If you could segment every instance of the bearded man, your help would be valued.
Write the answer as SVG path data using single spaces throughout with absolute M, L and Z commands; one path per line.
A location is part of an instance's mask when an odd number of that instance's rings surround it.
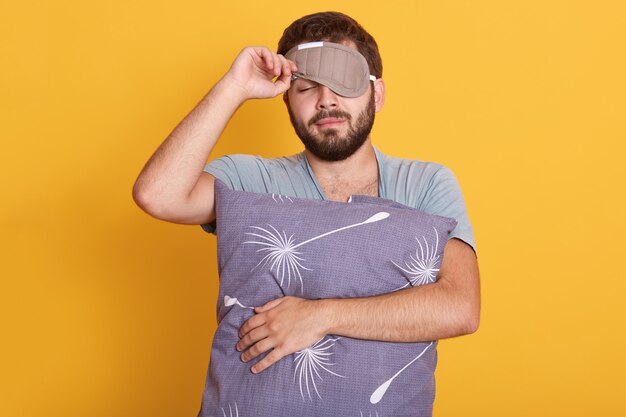
M 132 195 L 139 206 L 153 217 L 182 224 L 199 224 L 208 232 L 215 232 L 215 183 L 217 178 L 233 190 L 278 194 L 294 197 L 345 202 L 354 194 L 385 198 L 428 213 L 455 219 L 457 224 L 446 243 L 437 282 L 377 296 L 356 298 L 313 299 L 291 296 L 276 298 L 254 309 L 254 315 L 241 326 L 235 349 L 240 352 L 242 362 L 256 361 L 250 369 L 253 374 L 261 374 L 285 357 L 308 347 L 328 334 L 358 339 L 386 342 L 425 342 L 472 333 L 477 330 L 480 310 L 479 277 L 472 230 L 461 191 L 453 174 L 447 167 L 436 163 L 394 158 L 383 154 L 372 145 L 370 134 L 376 114 L 383 108 L 385 93 L 381 59 L 375 39 L 349 16 L 334 11 L 303 16 L 286 28 L 275 52 L 266 47 L 245 47 L 226 73 L 203 99 L 170 134 L 146 164 L 135 184 Z M 296 133 L 304 145 L 303 152 L 287 157 L 269 159 L 247 155 L 227 155 L 206 163 L 223 130 L 237 109 L 247 100 L 279 97 L 283 98 Z M 222 404 L 214 409 L 206 389 L 201 416 L 234 414 L 237 406 Z M 432 411 L 434 380 L 431 387 L 427 387 L 412 415 L 429 415 Z M 295 415 L 286 406 L 283 411 L 273 411 L 275 415 Z

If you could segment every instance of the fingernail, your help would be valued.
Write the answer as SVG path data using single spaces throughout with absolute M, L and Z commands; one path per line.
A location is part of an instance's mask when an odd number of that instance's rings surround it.
M 256 374 L 257 372 L 257 371 L 256 367 L 252 367 L 251 370 L 252 373 Z

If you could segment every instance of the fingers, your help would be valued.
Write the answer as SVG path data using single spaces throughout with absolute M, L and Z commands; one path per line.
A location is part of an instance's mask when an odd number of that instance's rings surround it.
M 260 47 L 256 50 L 258 54 L 259 53 L 267 71 L 270 72 L 274 71 L 275 63 L 274 54 L 268 48 L 264 47 Z
M 270 352 L 260 361 L 251 368 L 251 371 L 256 374 L 263 371 L 272 365 L 277 362 L 285 356 L 285 353 L 278 349 L 275 349 Z
M 239 329 L 239 337 L 240 339 L 236 346 L 237 351 L 244 351 L 257 342 L 269 336 L 270 336 L 270 326 L 266 326 L 267 322 L 267 316 L 262 314 L 257 314 L 246 321 Z M 258 313 L 269 310 L 277 306 L 284 301 L 288 297 L 282 297 L 270 301 L 264 305 L 259 307 L 255 307 L 255 311 Z M 250 356 L 246 356 L 249 360 Z M 256 352 L 256 348 L 253 352 Z M 257 355 L 252 356 L 256 357 Z
M 274 82 L 275 91 L 274 94 L 277 95 L 282 93 L 289 89 L 291 82 L 291 76 L 293 72 L 297 71 L 297 66 L 293 61 L 286 59 L 283 55 L 274 53 L 266 47 L 261 47 L 258 51 L 261 55 L 262 60 L 265 68 L 262 68 L 267 75 L 272 78 L 277 78 Z
M 257 65 L 262 64 L 263 70 L 269 74 L 273 74 L 274 78 L 286 72 L 290 74 L 295 65 L 293 62 L 288 60 L 281 55 L 273 52 L 268 47 L 257 47 L 253 49 L 261 60 L 261 62 L 257 61 Z
M 271 52 L 268 48 L 264 48 L 264 59 L 268 68 L 268 69 L 272 70 L 275 76 L 287 73 L 290 77 L 292 72 L 297 70 L 297 66 L 293 61 L 286 59 L 283 55 Z
M 257 314 L 245 321 L 239 330 L 240 339 L 236 345 L 236 350 L 242 352 L 241 361 L 247 362 L 267 353 L 262 359 L 251 368 L 252 372 L 258 373 L 269 367 L 287 355 L 297 351 L 302 348 L 310 345 L 321 337 L 318 330 L 313 324 L 317 321 L 312 315 L 310 305 L 313 301 L 291 296 L 285 296 L 270 301 L 263 305 L 255 308 Z
M 291 84 L 291 76 L 293 72 L 297 70 L 296 64 L 283 56 L 274 52 L 265 46 L 251 46 L 243 49 L 233 63 L 227 74 L 226 78 L 242 90 L 245 100 L 253 98 L 269 98 L 274 97 L 288 90 Z
M 239 341 L 236 345 L 236 351 L 244 351 L 257 342 L 270 336 L 270 333 L 267 328 L 261 327 L 253 330 L 248 333 L 243 337 Z
M 275 346 L 275 342 L 270 338 L 266 338 L 255 344 L 240 356 L 243 362 L 247 362 L 256 358 L 269 350 L 269 353 L 260 361 L 251 367 L 251 371 L 256 374 L 261 372 L 280 360 L 289 353 L 289 350 L 283 349 Z
M 273 54 L 274 64 L 274 75 L 276 76 L 280 76 L 283 71 L 283 63 L 281 60 L 282 56 L 278 54 Z
M 255 307 L 255 312 L 257 313 L 261 313 L 265 311 L 269 310 L 275 307 L 285 300 L 287 298 L 285 297 L 279 297 L 281 298 L 274 299 L 261 306 L 257 307 Z
M 240 327 L 239 332 L 239 338 L 241 339 L 251 331 L 254 329 L 264 325 L 265 323 L 265 317 L 262 315 L 255 315 L 249 319 Z
M 254 359 L 268 351 L 270 351 L 263 360 L 251 367 L 251 371 L 254 373 L 259 373 L 279 360 L 287 353 L 279 353 L 283 351 L 279 348 L 275 348 L 275 342 L 273 338 L 269 337 L 270 335 L 266 328 L 264 327 L 259 329 L 255 329 L 251 331 L 239 341 L 235 348 L 239 351 L 246 350 L 240 357 L 243 363 Z
M 281 65 L 281 73 L 285 73 L 289 74 L 290 77 L 292 73 L 293 72 L 297 71 L 297 66 L 294 61 L 289 60 L 282 55 L 278 54 L 277 55 Z
M 278 55 L 279 59 L 281 63 L 281 73 L 274 83 L 276 91 L 275 92 L 276 95 L 280 94 L 286 91 L 290 88 L 291 84 L 291 74 L 297 70 L 296 64 L 292 61 L 288 60 L 281 55 Z
M 263 48 L 263 56 L 266 66 L 266 68 L 276 76 L 280 74 L 281 66 L 280 60 L 279 60 L 278 56 L 267 48 Z

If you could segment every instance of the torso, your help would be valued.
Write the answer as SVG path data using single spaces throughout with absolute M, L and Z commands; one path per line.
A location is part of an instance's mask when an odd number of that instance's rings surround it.
M 319 184 L 322 188 L 327 199 L 334 201 L 346 202 L 351 195 L 364 195 L 378 197 L 379 185 L 377 174 L 376 177 L 367 179 L 366 181 L 350 182 L 346 182 L 338 180 L 318 179 Z
M 378 174 L 372 169 L 365 174 L 363 169 L 351 177 L 360 179 L 359 183 L 340 181 L 337 177 L 316 178 L 303 153 L 286 157 L 266 159 L 256 156 L 235 154 L 222 157 L 207 164 L 204 170 L 235 190 L 262 193 L 274 193 L 298 198 L 320 200 L 326 199 L 334 201 L 346 202 L 351 195 L 363 195 L 384 198 L 428 213 L 454 218 L 460 223 L 450 237 L 458 237 L 474 247 L 474 238 L 462 195 L 454 174 L 446 167 L 438 163 L 390 157 L 381 153 L 375 148 L 378 165 Z M 213 234 L 214 225 L 205 223 L 204 230 Z

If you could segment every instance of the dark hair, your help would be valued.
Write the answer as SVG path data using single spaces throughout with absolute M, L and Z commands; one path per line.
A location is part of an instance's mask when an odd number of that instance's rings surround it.
M 367 60 L 371 74 L 378 78 L 382 78 L 382 62 L 376 41 L 361 25 L 352 18 L 340 12 L 321 12 L 301 17 L 285 29 L 278 45 L 278 53 L 284 55 L 293 47 L 302 43 L 325 40 L 330 42 L 339 43 L 343 41 L 350 41 L 354 42 L 358 50 Z

